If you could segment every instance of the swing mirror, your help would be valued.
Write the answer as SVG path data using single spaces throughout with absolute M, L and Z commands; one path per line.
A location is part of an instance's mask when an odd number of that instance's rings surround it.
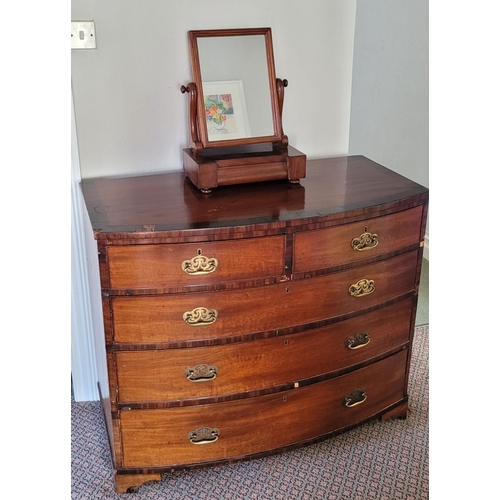
M 188 35 L 193 79 L 196 90 L 196 123 L 198 135 L 202 148 L 212 148 L 267 143 L 278 143 L 282 141 L 281 112 L 278 99 L 271 32 L 271 28 L 211 30 L 190 31 Z

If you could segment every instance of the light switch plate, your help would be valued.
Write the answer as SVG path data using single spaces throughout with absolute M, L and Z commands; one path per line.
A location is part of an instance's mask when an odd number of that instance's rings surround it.
M 94 21 L 71 21 L 71 49 L 96 49 L 96 41 L 95 28 Z

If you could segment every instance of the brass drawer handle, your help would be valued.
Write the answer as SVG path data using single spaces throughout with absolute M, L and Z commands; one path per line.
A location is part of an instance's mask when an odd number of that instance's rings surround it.
M 203 382 L 212 380 L 216 378 L 218 371 L 218 367 L 214 365 L 198 364 L 193 367 L 186 368 L 185 373 L 187 380 L 194 382 Z
M 183 319 L 188 325 L 193 326 L 202 326 L 209 325 L 215 322 L 217 318 L 218 314 L 217 310 L 213 309 L 209 309 L 204 307 L 199 307 L 190 311 L 186 311 L 183 315 Z
M 370 336 L 369 332 L 358 332 L 352 336 L 347 338 L 345 342 L 346 347 L 352 350 L 358 349 L 363 347 L 367 345 L 370 341 Z
M 201 427 L 197 429 L 188 433 L 188 437 L 189 441 L 193 444 L 209 444 L 214 442 L 218 440 L 220 433 L 219 428 Z
M 375 285 L 374 280 L 368 279 L 360 279 L 357 283 L 353 284 L 349 288 L 349 294 L 354 297 L 361 297 L 370 294 L 375 291 Z
M 365 231 L 358 237 L 353 239 L 351 243 L 352 248 L 357 251 L 364 251 L 372 249 L 376 247 L 379 243 L 378 239 L 378 235 L 374 233 L 367 232 L 367 227 L 365 227 Z
M 344 406 L 348 408 L 351 408 L 358 405 L 363 403 L 367 398 L 366 390 L 362 389 L 358 389 L 353 391 L 348 395 L 344 397 L 343 402 Z
M 218 264 L 218 260 L 215 258 L 209 258 L 201 254 L 203 250 L 199 249 L 197 251 L 197 255 L 191 259 L 183 261 L 181 265 L 184 272 L 189 275 L 203 275 L 208 274 L 214 272 L 217 268 Z

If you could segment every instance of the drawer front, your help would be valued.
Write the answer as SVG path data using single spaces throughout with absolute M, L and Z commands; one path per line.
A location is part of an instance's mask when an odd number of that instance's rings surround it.
M 285 328 L 297 325 L 307 324 L 376 305 L 413 290 L 415 285 L 417 254 L 416 250 L 381 262 L 329 275 L 296 281 L 239 290 L 199 293 L 128 297 L 122 296 L 113 298 L 111 304 L 114 321 L 114 342 L 181 342 L 239 336 L 244 334 Z
M 137 467 L 170 466 L 199 463 L 245 456 L 278 449 L 285 446 L 306 441 L 363 421 L 402 399 L 405 391 L 404 386 L 407 349 L 388 358 L 346 375 L 312 385 L 275 394 L 217 404 L 164 409 L 124 411 L 120 412 L 124 467 Z M 346 406 L 345 397 L 348 397 L 350 407 Z
M 293 272 L 297 273 L 329 268 L 346 263 L 353 262 L 391 252 L 419 242 L 422 213 L 422 206 L 405 211 L 352 224 L 294 234 L 294 249 Z
M 116 353 L 119 402 L 152 402 L 233 394 L 300 381 L 362 362 L 402 345 L 409 340 L 410 321 L 413 299 L 407 299 L 402 302 L 371 313 L 328 326 L 296 334 L 226 345 L 195 348 L 142 351 L 124 351 Z
M 283 235 L 241 240 L 200 243 L 117 246 L 109 246 L 107 255 L 109 266 L 110 284 L 112 288 L 150 288 L 203 285 L 231 280 L 252 279 L 284 275 L 284 254 L 285 240 Z

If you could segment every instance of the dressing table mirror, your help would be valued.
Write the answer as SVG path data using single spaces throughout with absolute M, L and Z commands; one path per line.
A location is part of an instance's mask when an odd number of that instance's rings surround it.
M 271 28 L 251 28 L 247 29 L 201 30 L 188 32 L 193 82 L 181 87 L 181 92 L 189 95 L 189 117 L 190 147 L 183 150 L 183 164 L 185 173 L 195 186 L 204 193 L 209 193 L 217 186 L 285 179 L 297 185 L 305 176 L 306 162 L 305 155 L 289 145 L 287 136 L 283 133 L 282 118 L 284 91 L 288 80 L 276 79 Z

